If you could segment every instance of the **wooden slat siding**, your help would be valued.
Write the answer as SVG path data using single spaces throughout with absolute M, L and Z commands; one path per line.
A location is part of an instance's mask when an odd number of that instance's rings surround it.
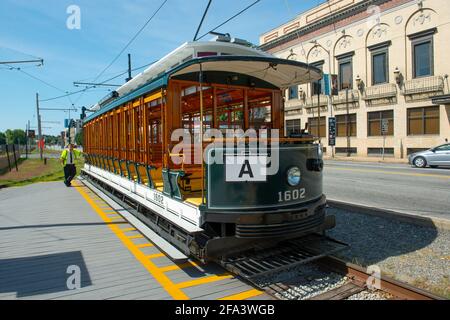
M 217 105 L 217 89 L 214 85 L 213 90 L 213 126 L 214 128 L 218 128 L 218 122 Z
M 278 91 L 273 91 L 272 94 L 271 115 L 272 128 L 281 128 L 283 120 L 281 118 L 281 108 L 282 104 L 280 98 L 280 92 Z M 281 137 L 281 132 L 280 135 Z
M 148 123 L 147 108 L 145 103 L 144 102 L 144 98 L 142 95 L 140 98 L 140 102 L 142 110 L 143 124 L 143 142 L 142 140 L 144 154 L 142 162 L 146 164 L 149 164 L 149 153 L 148 155 L 149 149 L 148 130 Z
M 244 115 L 244 130 L 247 130 L 249 127 L 249 114 L 248 97 L 248 89 L 244 89 L 243 91 L 244 101 L 244 111 L 243 109 Z
M 161 118 L 162 138 L 162 143 L 163 149 L 162 158 L 163 167 L 167 167 L 168 165 L 168 161 L 167 154 L 168 153 L 164 152 L 166 148 L 167 150 L 168 141 L 166 135 L 166 131 L 167 125 L 166 121 L 167 107 L 169 105 L 167 101 L 168 99 L 166 90 L 162 91 L 162 95 L 161 114 Z
M 139 156 L 139 147 L 138 143 L 139 127 L 139 120 L 138 116 L 139 108 L 139 101 L 137 107 L 134 102 L 133 105 L 132 111 L 133 117 L 133 128 L 132 135 L 134 146 L 134 151 L 135 149 L 134 155 L 132 161 L 134 162 L 138 162 Z
M 116 123 L 115 121 L 116 139 L 116 148 L 114 156 L 118 159 L 120 158 L 120 111 L 116 110 L 118 111 L 115 111 L 115 115 Z

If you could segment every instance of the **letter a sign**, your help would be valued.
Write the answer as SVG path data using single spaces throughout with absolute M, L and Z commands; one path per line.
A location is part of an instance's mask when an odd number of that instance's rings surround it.
M 234 156 L 226 156 L 226 181 L 229 182 L 261 181 L 266 181 L 266 177 L 267 165 L 266 166 L 267 156 Z

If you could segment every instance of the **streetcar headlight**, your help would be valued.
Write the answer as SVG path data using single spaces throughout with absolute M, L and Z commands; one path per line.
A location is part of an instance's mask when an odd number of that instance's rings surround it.
M 299 168 L 295 166 L 293 167 L 291 167 L 287 172 L 287 181 L 290 186 L 295 186 L 299 184 L 301 179 L 301 173 Z

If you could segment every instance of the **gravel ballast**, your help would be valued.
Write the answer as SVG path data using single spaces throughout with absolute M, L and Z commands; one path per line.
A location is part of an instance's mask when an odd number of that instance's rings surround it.
M 338 254 L 337 256 L 359 265 L 365 266 L 374 265 L 378 266 L 384 274 L 445 297 L 450 298 L 450 231 L 430 227 L 420 226 L 392 219 L 385 218 L 333 208 L 328 208 L 327 213 L 336 215 L 336 227 L 328 232 L 329 236 L 349 244 L 351 248 Z
M 327 270 L 323 270 L 314 264 L 304 264 L 298 266 L 271 276 L 259 278 L 257 281 L 261 287 L 276 284 L 272 287 L 276 290 L 277 286 L 276 283 L 282 283 L 286 286 L 290 286 L 288 290 L 280 290 L 282 293 L 276 293 L 275 296 L 280 299 L 297 300 L 305 300 L 343 285 L 350 280 L 346 277 L 341 275 Z

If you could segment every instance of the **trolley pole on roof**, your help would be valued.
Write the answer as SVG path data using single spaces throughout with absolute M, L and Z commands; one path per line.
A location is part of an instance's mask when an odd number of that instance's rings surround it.
M 200 30 L 207 13 L 211 4 L 212 0 L 209 0 L 206 8 L 203 14 L 200 22 L 197 29 L 193 39 L 193 41 L 196 41 Z
M 131 79 L 132 81 L 131 70 L 131 54 L 128 54 L 128 79 L 127 77 L 126 82 L 130 81 Z

